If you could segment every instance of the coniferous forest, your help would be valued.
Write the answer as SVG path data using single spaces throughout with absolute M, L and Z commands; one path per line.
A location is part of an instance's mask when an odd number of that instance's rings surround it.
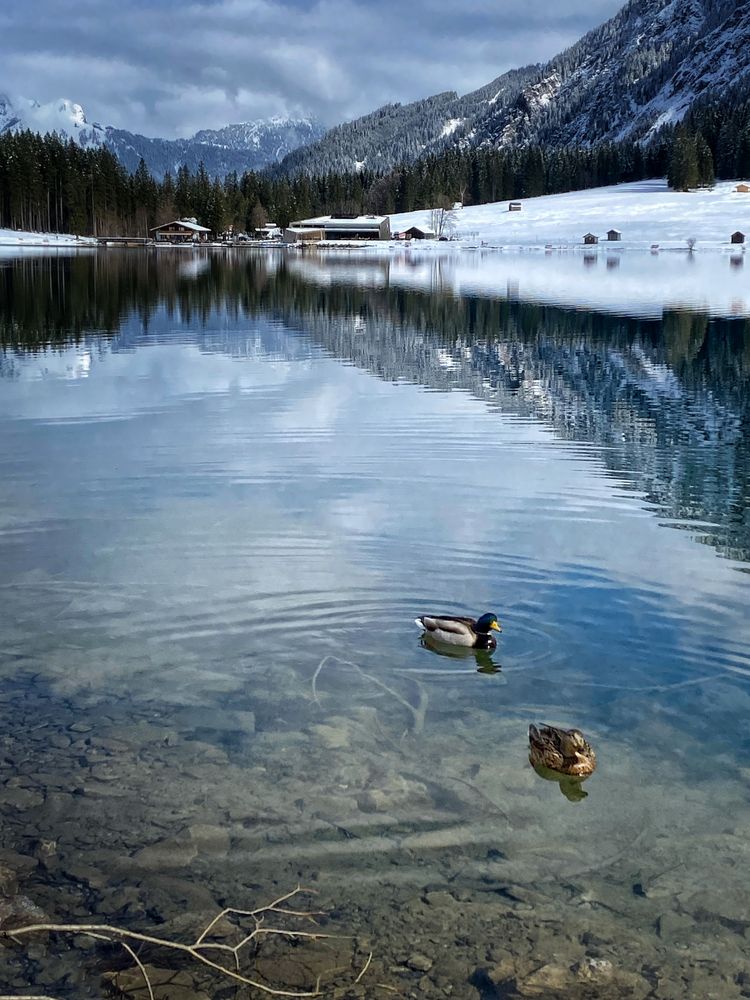
M 750 176 L 750 96 L 731 107 L 717 103 L 695 108 L 679 127 L 664 130 L 646 146 L 633 142 L 577 148 L 508 147 L 500 149 L 451 149 L 380 174 L 366 170 L 344 174 L 287 177 L 269 172 L 230 173 L 222 180 L 212 180 L 201 165 L 194 173 L 183 167 L 157 181 L 142 162 L 134 173 L 128 173 L 106 147 L 85 149 L 52 135 L 43 136 L 30 132 L 0 134 L 0 227 L 88 235 L 146 235 L 150 227 L 181 217 L 194 217 L 214 232 L 251 231 L 271 220 L 282 227 L 295 219 L 320 214 L 396 213 L 435 207 L 448 207 L 455 201 L 474 204 L 576 190 L 666 175 L 674 188 L 684 190 L 712 184 L 714 180 Z

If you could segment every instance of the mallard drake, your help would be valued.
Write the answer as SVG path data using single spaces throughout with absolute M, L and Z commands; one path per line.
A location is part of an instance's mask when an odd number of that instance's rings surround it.
M 494 630 L 501 633 L 502 629 L 494 613 L 487 613 L 478 618 L 444 615 L 424 615 L 414 620 L 416 624 L 432 640 L 449 645 L 480 649 L 494 649 L 497 644 L 495 638 L 489 633 Z
M 544 767 L 561 774 L 581 777 L 590 775 L 596 768 L 596 754 L 579 729 L 567 730 L 552 726 L 544 725 L 538 728 L 532 724 L 529 728 L 529 741 L 530 745 L 529 760 L 534 767 Z

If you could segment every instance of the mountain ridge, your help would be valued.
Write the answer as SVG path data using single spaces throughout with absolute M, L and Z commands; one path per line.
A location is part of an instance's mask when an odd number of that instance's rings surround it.
M 89 121 L 82 106 L 64 98 L 43 105 L 34 100 L 0 94 L 0 134 L 28 129 L 41 133 L 55 133 L 84 147 L 103 146 L 110 149 L 126 169 L 134 172 L 142 157 L 152 174 L 160 179 L 167 171 L 175 172 L 180 166 L 186 166 L 194 172 L 202 161 L 210 177 L 221 177 L 232 171 L 259 170 L 282 158 L 302 143 L 313 141 L 324 134 L 324 127 L 315 119 L 274 117 L 249 122 L 230 124 L 218 129 L 203 129 L 186 139 L 167 139 L 151 137 Z
M 391 105 L 390 118 L 398 117 L 397 127 L 388 129 L 377 111 L 329 131 L 322 139 L 290 154 L 273 170 L 280 174 L 341 172 L 362 168 L 385 169 L 451 148 L 500 147 L 517 145 L 584 146 L 625 139 L 648 141 L 662 126 L 678 123 L 698 100 L 710 94 L 727 91 L 750 78 L 750 12 L 742 0 L 630 0 L 613 17 L 546 62 L 508 71 L 481 89 L 461 97 L 448 93 L 407 105 Z

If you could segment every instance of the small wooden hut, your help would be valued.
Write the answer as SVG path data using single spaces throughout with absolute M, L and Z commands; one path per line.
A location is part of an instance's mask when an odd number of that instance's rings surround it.
M 614 241 L 622 241 L 622 232 L 616 229 L 610 229 L 607 233 L 607 240 L 611 242 Z
M 730 240 L 732 244 L 744 244 L 745 240 L 745 234 L 740 231 L 736 231 L 731 235 Z
M 588 233 L 583 236 L 583 243 L 586 245 L 594 245 L 599 243 L 599 237 L 592 233 Z
M 750 184 L 742 182 L 735 187 L 734 191 L 737 193 L 750 193 Z
M 522 211 L 522 203 L 515 201 L 517 202 L 510 202 L 508 207 L 508 211 L 511 212 Z
M 413 225 L 402 233 L 402 237 L 405 239 L 432 240 L 436 239 L 436 235 L 435 231 L 425 226 Z

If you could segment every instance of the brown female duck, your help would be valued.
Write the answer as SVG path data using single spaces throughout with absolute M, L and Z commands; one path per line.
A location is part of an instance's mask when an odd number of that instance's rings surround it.
M 533 766 L 547 768 L 560 774 L 582 777 L 590 775 L 596 769 L 596 754 L 579 729 L 567 730 L 545 724 L 539 728 L 531 724 L 529 728 L 529 740 L 530 746 L 529 759 Z

